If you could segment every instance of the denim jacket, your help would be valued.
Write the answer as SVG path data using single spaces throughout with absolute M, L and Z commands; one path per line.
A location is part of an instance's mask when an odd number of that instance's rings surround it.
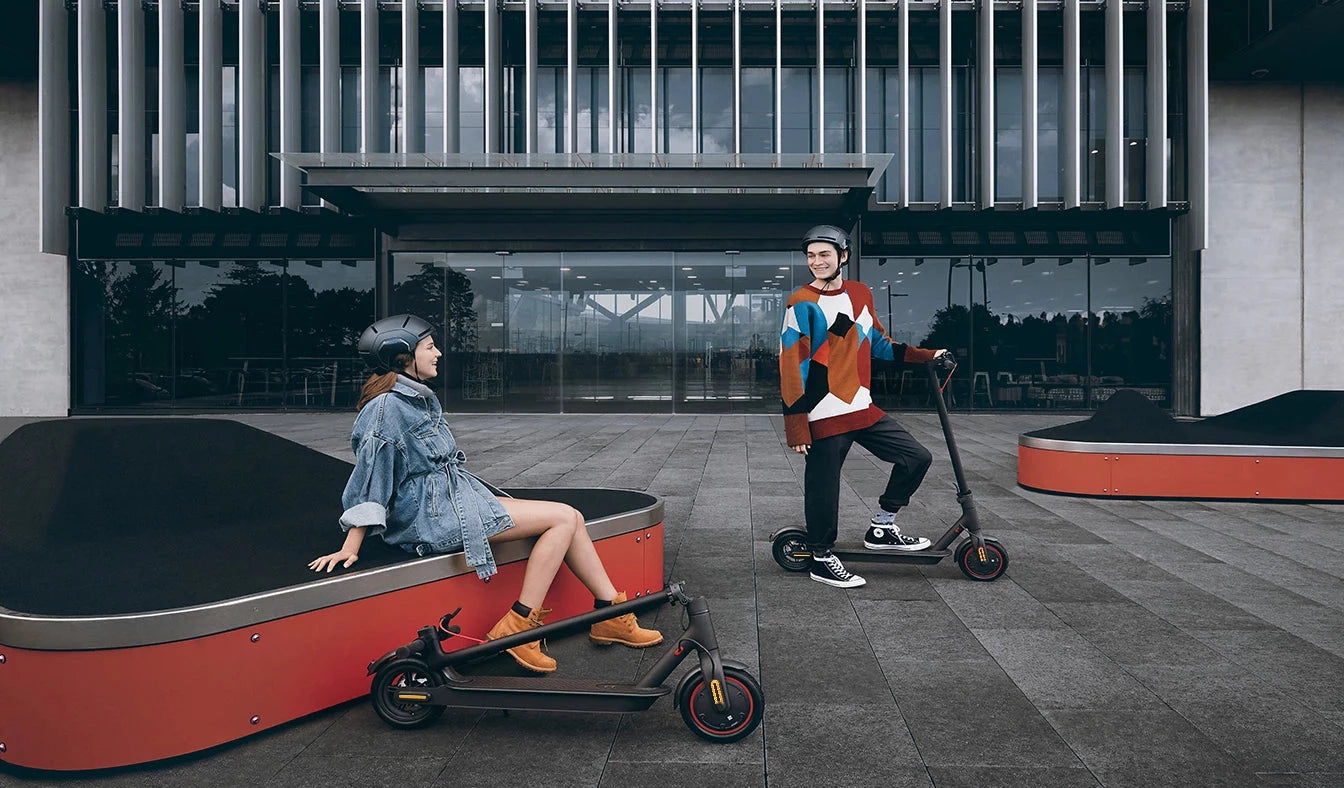
M 465 454 L 459 450 L 443 416 L 440 403 L 428 387 L 400 374 L 392 390 L 371 400 L 358 412 L 350 441 L 357 461 L 343 494 L 342 530 L 363 525 L 386 542 L 420 555 L 464 550 L 466 561 L 484 580 L 498 571 L 487 539 L 514 524 L 498 500 L 480 480 L 463 470 Z

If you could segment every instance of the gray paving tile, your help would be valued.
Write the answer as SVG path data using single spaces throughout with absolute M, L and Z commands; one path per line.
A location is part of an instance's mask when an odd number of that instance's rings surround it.
M 942 601 L 873 601 L 856 599 L 853 604 L 877 658 L 884 665 L 896 662 L 923 662 L 938 659 L 948 662 L 978 661 L 987 662 L 993 658 L 976 636 Z
M 1101 784 L 1129 786 L 1244 786 L 1254 783 L 1254 773 L 1234 760 L 1175 711 L 1103 710 L 1048 710 L 1044 715 Z
M 1079 768 L 1082 764 L 1047 721 L 996 663 L 903 663 L 891 687 L 925 765 L 930 767 L 999 766 L 1014 768 Z
M 1031 629 L 989 630 L 976 629 L 973 634 L 1033 704 L 1039 709 L 1164 709 L 1163 702 L 1125 670 L 1089 644 L 1081 635 L 1070 630 L 1035 630 Z
M 1314 711 L 1301 701 L 1285 694 L 1255 675 L 1228 661 L 1218 660 L 1203 666 L 1154 667 L 1135 674 L 1144 684 L 1240 763 L 1257 772 L 1283 772 L 1297 770 L 1316 772 L 1344 772 L 1344 729 L 1324 714 Z
M 932 784 L 898 709 L 888 697 L 886 704 L 857 706 L 835 703 L 805 703 L 791 702 L 772 705 L 767 713 L 766 757 L 770 763 L 787 764 L 787 768 L 772 770 L 768 773 L 770 786 L 858 785 L 863 786 L 928 786 Z
M 686 786 L 715 784 L 751 788 L 766 785 L 764 768 L 760 765 L 744 764 L 717 764 L 670 762 L 629 762 L 613 760 L 609 760 L 598 784 L 599 788 L 667 788 L 671 786 Z
M 944 767 L 939 766 L 928 769 L 937 788 L 1084 788 L 1099 784 L 1086 768 L 1036 768 L 993 766 L 978 767 L 974 766 Z
M 443 771 L 447 762 L 443 758 L 424 757 L 408 752 L 397 752 L 381 756 L 301 755 L 290 762 L 266 784 L 299 788 L 359 788 L 363 786 L 378 786 L 388 788 L 402 788 L 409 785 L 431 785 Z M 234 786 L 246 783 L 233 782 Z
M 1220 658 L 1217 652 L 1204 643 L 1136 603 L 1126 600 L 1118 603 L 1104 602 L 1050 602 L 1048 606 L 1063 622 L 1099 651 L 1118 664 L 1128 667 L 1158 665 L 1203 665 Z
M 553 713 L 514 711 L 509 713 L 491 712 L 485 714 L 433 784 L 437 786 L 531 784 L 541 781 L 548 785 L 587 786 L 596 785 L 610 751 L 620 719 L 618 715 Z
M 771 697 L 808 700 L 823 700 L 830 703 L 860 705 L 886 705 L 891 697 L 883 671 L 861 631 L 856 629 L 804 628 L 769 627 L 762 625 L 760 630 L 761 656 L 760 678 L 768 703 Z

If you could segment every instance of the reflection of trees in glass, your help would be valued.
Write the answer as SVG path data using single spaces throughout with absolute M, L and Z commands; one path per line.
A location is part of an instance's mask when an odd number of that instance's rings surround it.
M 283 354 L 282 274 L 278 270 L 254 261 L 239 261 L 228 268 L 222 281 L 214 284 L 200 304 L 192 306 L 182 315 L 179 326 L 183 366 L 204 368 L 236 366 L 245 358 L 278 360 Z
M 970 335 L 968 320 L 974 318 L 974 358 L 976 371 L 1033 373 L 1033 365 L 1017 363 L 1020 358 L 1056 358 L 1055 373 L 1086 374 L 1088 327 L 1082 315 L 1046 314 L 998 317 L 983 304 L 974 304 L 973 312 L 959 303 L 937 310 L 920 346 L 932 348 L 948 347 L 964 357 Z M 1172 334 L 1172 308 L 1169 296 L 1161 298 L 1145 298 L 1140 310 L 1120 313 L 1108 312 L 1091 316 L 1091 375 L 1118 378 L 1112 383 L 1163 384 L 1170 382 L 1170 346 Z
M 101 296 L 102 340 L 108 395 L 111 400 L 136 401 L 171 397 L 171 336 L 175 307 L 175 293 L 169 268 L 146 263 L 134 265 L 105 262 L 80 261 L 75 275 L 83 281 L 86 297 L 96 298 Z
M 458 270 L 428 266 L 394 286 L 392 301 L 398 311 L 420 316 L 436 326 L 438 343 L 445 352 L 475 350 L 478 337 L 477 313 L 473 306 L 474 296 L 470 279 Z

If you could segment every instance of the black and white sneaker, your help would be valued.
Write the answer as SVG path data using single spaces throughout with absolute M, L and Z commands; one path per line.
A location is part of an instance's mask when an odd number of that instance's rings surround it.
M 864 578 L 846 570 L 839 558 L 829 551 L 822 553 L 814 553 L 811 560 L 811 579 L 834 587 L 845 588 L 853 588 L 862 586 L 867 582 Z
M 923 537 L 914 537 L 902 534 L 898 526 L 892 525 L 871 525 L 865 534 L 864 545 L 866 549 L 877 551 L 919 551 L 927 549 L 931 546 L 931 541 Z

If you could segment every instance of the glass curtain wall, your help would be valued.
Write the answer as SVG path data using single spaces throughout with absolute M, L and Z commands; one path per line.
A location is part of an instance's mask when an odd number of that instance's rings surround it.
M 951 348 L 960 362 L 949 387 L 952 404 L 965 408 L 1091 408 L 1123 388 L 1137 390 L 1161 406 L 1169 406 L 1171 378 L 1171 263 L 1168 257 L 1113 258 L 1080 256 L 1043 258 L 880 258 L 865 271 L 865 282 L 873 288 L 876 307 L 892 338 L 913 345 Z M 874 398 L 880 407 L 928 407 L 932 402 L 923 372 L 896 364 L 874 365 Z
M 775 412 L 778 407 L 778 345 L 783 303 L 806 269 L 797 253 L 556 252 L 554 253 L 394 253 L 392 311 L 422 314 L 435 323 L 445 355 L 437 385 L 448 410 L 497 412 Z
M 74 263 L 73 279 L 76 404 L 82 408 L 133 406 L 156 408 L 353 408 L 364 378 L 363 363 L 354 355 L 354 342 L 374 317 L 374 264 L 372 260 L 286 260 L 264 261 L 200 260 L 132 261 L 89 260 Z

